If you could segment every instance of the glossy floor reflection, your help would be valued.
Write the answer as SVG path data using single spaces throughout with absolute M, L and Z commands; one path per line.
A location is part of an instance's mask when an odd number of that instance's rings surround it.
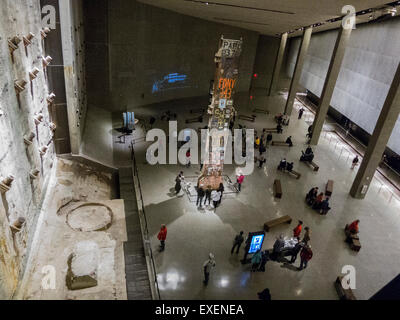
M 396 201 L 390 201 L 378 181 L 374 179 L 365 200 L 357 200 L 349 197 L 349 191 L 357 170 L 350 170 L 351 159 L 333 145 L 329 135 L 322 134 L 319 146 L 315 148 L 315 162 L 321 167 L 318 173 L 298 161 L 305 146 L 305 136 L 308 127 L 307 116 L 299 121 L 295 110 L 289 125 L 281 136 L 273 135 L 279 140 L 284 140 L 291 134 L 295 147 L 270 147 L 267 151 L 267 163 L 264 169 L 255 168 L 253 174 L 246 176 L 241 194 L 222 201 L 222 205 L 215 211 L 211 208 L 199 209 L 185 196 L 176 197 L 169 192 L 179 171 L 183 170 L 185 175 L 195 175 L 199 173 L 199 165 L 187 169 L 181 165 L 151 166 L 145 163 L 145 151 L 147 144 L 137 144 L 136 151 L 148 222 L 155 254 L 159 285 L 162 299 L 257 299 L 257 292 L 269 287 L 273 299 L 338 299 L 333 283 L 345 265 L 353 265 L 356 269 L 357 289 L 353 291 L 358 299 L 368 299 L 390 281 L 399 273 L 398 264 L 400 260 L 400 204 Z M 293 218 L 292 224 L 275 227 L 267 234 L 263 248 L 271 248 L 277 236 L 282 233 L 286 236 L 291 236 L 297 220 L 301 219 L 312 230 L 311 243 L 315 255 L 305 271 L 297 271 L 294 267 L 275 262 L 268 261 L 265 272 L 251 273 L 249 264 L 244 266 L 239 262 L 243 255 L 242 248 L 239 255 L 230 254 L 233 238 L 242 229 L 245 233 L 262 230 L 265 221 L 287 214 Z M 255 107 L 267 108 L 272 112 L 267 116 L 259 113 L 255 123 L 238 120 L 236 126 L 240 123 L 261 132 L 263 127 L 275 127 L 273 116 L 282 110 L 285 101 L 282 96 L 268 98 L 262 93 L 256 93 L 253 101 L 247 102 L 247 95 L 239 95 L 236 101 L 239 106 L 239 114 L 251 115 Z M 305 194 L 314 185 L 323 190 L 328 179 L 335 180 L 333 195 L 330 202 L 332 209 L 327 216 L 321 216 L 307 206 L 304 201 Z M 343 226 L 357 218 L 361 219 L 360 228 L 361 251 L 357 253 L 350 250 L 344 240 Z M 303 175 L 298 181 L 287 174 L 277 172 L 276 167 L 282 157 L 294 162 L 294 169 Z M 215 255 L 216 265 L 211 274 L 209 284 L 206 288 L 202 283 L 203 277 L 202 266 L 211 251 Z M 184 119 L 190 118 L 189 107 L 166 105 L 165 109 L 178 112 L 178 129 L 184 129 Z M 157 234 L 162 223 L 168 226 L 168 234 L 165 252 L 157 252 L 158 245 Z M 282 182 L 283 196 L 281 200 L 273 198 L 273 180 L 278 177 Z M 224 173 L 234 179 L 236 166 L 227 165 Z M 192 128 L 205 127 L 207 122 L 196 124 Z M 168 123 L 162 122 L 161 127 L 167 128 Z M 164 110 L 152 110 L 158 115 Z M 190 107 L 197 107 L 196 100 Z M 154 127 L 160 127 L 159 120 Z M 297 259 L 295 267 L 301 262 Z

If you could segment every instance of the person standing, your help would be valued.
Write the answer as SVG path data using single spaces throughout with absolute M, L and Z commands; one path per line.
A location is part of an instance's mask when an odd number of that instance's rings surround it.
M 204 279 L 203 283 L 205 284 L 203 285 L 208 285 L 209 280 L 209 276 L 212 268 L 216 266 L 215 259 L 214 255 L 211 252 L 209 255 L 209 259 L 206 260 L 203 265 Z
M 259 162 L 259 166 L 257 166 L 261 169 L 263 165 L 266 161 L 265 156 L 263 155 L 261 155 L 258 160 Z
M 358 155 L 355 155 L 357 156 L 353 159 L 351 169 L 354 169 L 357 164 L 358 164 L 359 160 Z
M 244 240 L 243 233 L 243 231 L 239 231 L 241 232 L 237 235 L 236 236 L 234 240 L 232 249 L 231 250 L 231 254 L 233 254 L 236 247 L 236 254 L 240 253 L 239 252 L 240 247 L 242 244 Z
M 237 179 L 238 187 L 238 191 L 241 192 L 241 186 L 244 180 L 244 175 L 242 174 L 240 174 Z
M 293 147 L 293 143 L 291 139 L 293 137 L 290 136 L 286 139 L 286 143 L 290 146 L 288 147 Z
M 257 271 L 260 265 L 262 258 L 262 256 L 261 249 L 254 254 L 251 260 L 252 264 L 252 266 L 251 271 L 253 272 Z
M 268 133 L 266 140 L 267 140 L 266 144 L 267 146 L 270 145 L 271 141 L 272 141 L 273 137 L 271 133 Z
M 306 244 L 302 242 L 298 242 L 292 250 L 291 254 L 291 259 L 290 263 L 293 264 L 296 260 L 299 253 L 305 245 Z
M 208 205 L 210 205 L 211 201 L 211 195 L 212 189 L 211 191 L 211 186 L 208 186 L 205 192 L 205 198 L 204 205 L 206 205 L 208 199 Z
M 298 270 L 302 270 L 306 268 L 308 264 L 308 262 L 312 259 L 313 255 L 313 253 L 311 249 L 311 246 L 307 245 L 301 250 L 300 256 L 301 260 L 300 266 L 298 269 Z
M 305 233 L 302 241 L 304 244 L 308 244 L 308 243 L 310 240 L 311 233 L 311 229 L 307 226 L 306 228 L 305 226 Z
M 266 250 L 262 252 L 262 257 L 259 269 L 259 271 L 265 272 L 265 268 L 266 264 L 269 259 L 269 252 L 270 251 Z
M 213 202 L 213 203 L 215 210 L 218 206 L 219 202 L 221 198 L 221 192 L 216 190 L 213 190 L 211 193 L 211 198 Z
M 299 114 L 298 119 L 302 119 L 303 113 L 304 113 L 304 109 L 302 107 L 299 111 Z
M 167 235 L 167 229 L 165 225 L 163 225 L 165 224 L 161 225 L 161 228 L 158 234 L 158 239 L 160 242 L 160 251 L 164 251 L 165 247 L 165 243 Z
M 175 187 L 176 194 L 180 194 L 179 193 L 182 187 L 181 184 L 181 183 L 184 178 L 182 170 L 176 178 L 175 181 L 176 182 Z
M 205 195 L 204 189 L 202 187 L 198 187 L 197 192 L 197 197 L 196 206 L 200 206 L 200 207 L 202 206 L 202 202 Z
M 186 153 L 186 167 L 189 168 L 191 164 L 191 156 L 190 149 L 188 149 Z
M 252 237 L 251 236 L 247 236 L 246 240 L 245 241 L 245 249 L 244 247 L 245 252 L 244 256 L 242 260 L 242 264 L 245 264 L 247 262 L 247 258 L 249 250 L 250 250 Z
M 298 239 L 299 240 L 300 240 L 300 236 L 302 229 L 303 222 L 299 220 L 298 224 L 293 230 L 293 237 Z
M 224 187 L 223 183 L 220 183 L 218 190 L 220 193 L 220 199 L 218 205 L 222 204 L 221 203 L 224 191 Z

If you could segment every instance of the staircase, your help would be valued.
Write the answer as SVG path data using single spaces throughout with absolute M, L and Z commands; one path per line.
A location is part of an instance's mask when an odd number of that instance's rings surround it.
M 126 279 L 128 300 L 152 300 L 150 284 L 145 255 L 139 218 L 133 179 L 131 168 L 120 168 L 119 171 L 120 195 L 121 199 L 124 199 L 125 208 L 126 224 L 128 240 L 124 245 Z

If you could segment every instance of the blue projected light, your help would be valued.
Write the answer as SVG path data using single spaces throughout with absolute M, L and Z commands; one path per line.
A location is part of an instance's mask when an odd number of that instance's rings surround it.
M 152 93 L 154 93 L 165 90 L 181 88 L 183 87 L 180 84 L 184 84 L 188 77 L 184 74 L 175 73 L 171 73 L 167 75 L 161 80 L 158 80 L 154 82 L 152 89 Z M 178 83 L 178 85 L 173 85 L 177 83 Z
M 256 235 L 253 235 L 252 238 L 250 248 L 248 252 L 249 253 L 255 253 L 260 250 L 261 250 L 263 244 L 264 238 L 264 234 L 260 234 Z

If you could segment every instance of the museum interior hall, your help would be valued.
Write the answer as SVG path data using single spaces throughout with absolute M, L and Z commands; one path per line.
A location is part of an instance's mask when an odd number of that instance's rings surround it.
M 0 0 L 0 300 L 367 300 L 400 299 L 400 1 L 364 0 L 212 0 Z

